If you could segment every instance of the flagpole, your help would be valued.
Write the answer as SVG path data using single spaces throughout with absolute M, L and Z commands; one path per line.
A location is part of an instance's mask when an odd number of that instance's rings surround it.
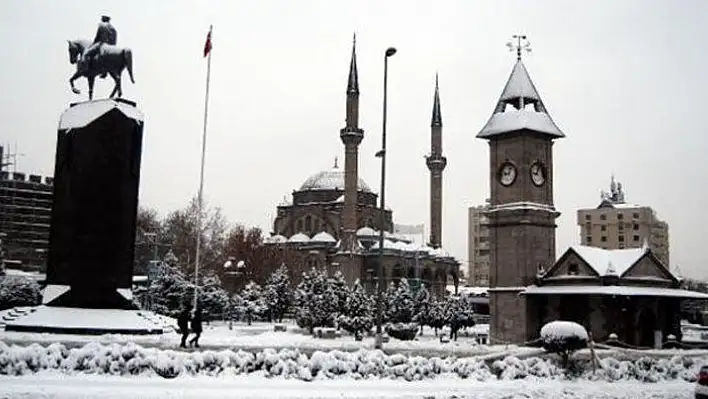
M 201 239 L 202 222 L 203 200 L 204 173 L 205 165 L 207 129 L 210 77 L 211 55 L 211 49 L 210 47 L 208 54 L 206 80 L 206 84 L 204 110 L 203 131 L 201 160 L 200 179 L 198 195 L 197 233 L 195 264 L 195 273 L 194 280 L 195 284 L 194 295 L 194 308 L 196 309 L 198 305 L 198 297 L 199 285 L 198 281 L 200 261 Z M 208 40 L 211 40 L 212 25 L 210 28 Z

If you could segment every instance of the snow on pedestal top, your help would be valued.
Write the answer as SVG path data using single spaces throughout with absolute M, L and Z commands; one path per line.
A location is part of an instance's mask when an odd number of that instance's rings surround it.
M 84 127 L 113 109 L 116 108 L 128 117 L 133 119 L 141 123 L 145 120 L 141 111 L 137 108 L 125 102 L 121 102 L 113 99 L 104 99 L 79 103 L 69 108 L 61 115 L 59 125 L 59 130 L 77 129 Z
M 574 336 L 584 340 L 588 340 L 588 334 L 584 327 L 577 323 L 568 321 L 554 321 L 548 323 L 543 326 L 540 332 L 541 339 L 554 338 L 566 338 Z

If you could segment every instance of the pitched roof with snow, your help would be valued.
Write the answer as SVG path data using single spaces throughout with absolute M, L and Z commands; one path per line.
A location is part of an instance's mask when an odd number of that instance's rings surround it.
M 646 248 L 641 248 L 619 249 L 609 250 L 601 248 L 581 245 L 574 245 L 568 250 L 572 250 L 579 256 L 600 276 L 614 275 L 621 276 L 646 253 Z
M 493 113 L 488 121 L 478 134 L 476 138 L 490 138 L 508 133 L 524 130 L 530 130 L 556 138 L 565 137 L 564 133 L 559 129 L 548 113 L 522 61 L 519 59 L 515 65 L 500 97 Z M 526 105 L 532 105 L 534 109 L 528 109 Z

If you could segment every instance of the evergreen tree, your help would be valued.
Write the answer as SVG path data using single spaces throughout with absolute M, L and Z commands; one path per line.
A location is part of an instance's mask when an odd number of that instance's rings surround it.
M 273 321 L 281 322 L 284 315 L 290 305 L 291 300 L 290 285 L 290 280 L 288 274 L 288 270 L 284 263 L 277 270 L 272 273 L 267 282 L 265 288 L 265 300 L 268 311 L 269 318 Z
M 347 300 L 350 294 L 350 290 L 344 277 L 340 271 L 336 271 L 334 276 L 328 279 L 329 288 L 333 293 L 336 298 L 336 304 L 335 302 L 334 307 L 336 314 L 335 318 L 345 313 L 347 305 Z
M 241 318 L 246 320 L 249 326 L 251 324 L 253 319 L 259 318 L 266 310 L 262 288 L 257 283 L 250 281 L 241 292 L 237 299 L 236 305 L 237 311 Z
M 324 273 L 313 268 L 308 272 L 303 273 L 303 277 L 295 292 L 295 316 L 298 326 L 302 328 L 308 328 L 311 334 L 315 327 L 329 326 L 333 326 L 334 319 L 338 298 L 331 288 Z
M 474 313 L 471 305 L 467 299 L 463 297 L 450 295 L 446 300 L 444 308 L 445 310 L 445 317 L 446 321 L 450 326 L 450 338 L 457 339 L 457 333 L 459 329 L 468 327 L 474 325 L 473 315 Z
M 191 304 L 191 299 L 193 296 L 193 289 L 192 284 L 187 281 L 183 273 L 174 265 L 167 263 L 163 263 L 156 278 L 152 280 L 147 288 L 142 294 L 144 297 L 139 298 L 139 302 L 146 304 L 149 309 L 157 313 L 173 317 L 177 317 L 183 306 Z
M 446 325 L 447 321 L 444 304 L 441 300 L 434 299 L 430 303 L 428 310 L 425 316 L 427 325 L 434 329 L 434 333 L 437 337 L 438 330 L 442 328 Z
M 430 305 L 431 297 L 429 292 L 425 285 L 421 283 L 420 287 L 414 296 L 414 312 L 413 321 L 417 322 L 420 326 L 421 330 L 421 335 L 423 332 L 423 326 L 428 324 L 428 316 Z
M 201 285 L 199 289 L 199 305 L 202 311 L 202 317 L 206 320 L 212 320 L 223 316 L 229 305 L 229 299 L 228 294 L 224 289 L 218 276 L 212 272 L 207 272 L 201 279 Z
M 389 297 L 388 307 L 387 312 L 389 321 L 393 323 L 409 323 L 413 320 L 414 312 L 414 299 L 408 283 L 406 279 L 401 279 L 397 287 L 395 287 L 393 292 Z
M 362 332 L 370 330 L 373 326 L 374 300 L 365 290 L 357 278 L 345 303 L 345 311 L 339 318 L 339 325 L 347 331 L 353 334 L 358 338 L 361 337 Z

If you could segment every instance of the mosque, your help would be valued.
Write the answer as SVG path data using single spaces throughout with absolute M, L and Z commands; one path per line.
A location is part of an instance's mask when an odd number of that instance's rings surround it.
M 266 239 L 267 244 L 293 249 L 295 261 L 289 266 L 295 279 L 304 271 L 314 267 L 324 269 L 330 274 L 340 271 L 350 283 L 358 279 L 368 289 L 373 290 L 376 284 L 379 267 L 383 267 L 384 284 L 406 278 L 414 289 L 424 284 L 433 295 L 444 295 L 448 277 L 458 286 L 459 262 L 442 248 L 442 173 L 446 165 L 446 159 L 442 154 L 442 123 L 438 83 L 436 78 L 431 125 L 431 152 L 426 158 L 426 164 L 430 172 L 430 237 L 427 245 L 419 246 L 405 236 L 394 233 L 393 212 L 389 209 L 382 210 L 377 204 L 379 196 L 358 176 L 358 147 L 364 137 L 364 130 L 358 126 L 359 94 L 356 48 L 353 44 L 346 94 L 346 125 L 339 132 L 345 150 L 344 167 L 340 167 L 336 161 L 332 169 L 318 172 L 307 178 L 299 188 L 292 193 L 292 200 L 278 205 L 271 236 Z M 379 263 L 379 240 L 381 228 L 384 232 L 383 261 Z M 384 212 L 382 225 L 380 212 Z

